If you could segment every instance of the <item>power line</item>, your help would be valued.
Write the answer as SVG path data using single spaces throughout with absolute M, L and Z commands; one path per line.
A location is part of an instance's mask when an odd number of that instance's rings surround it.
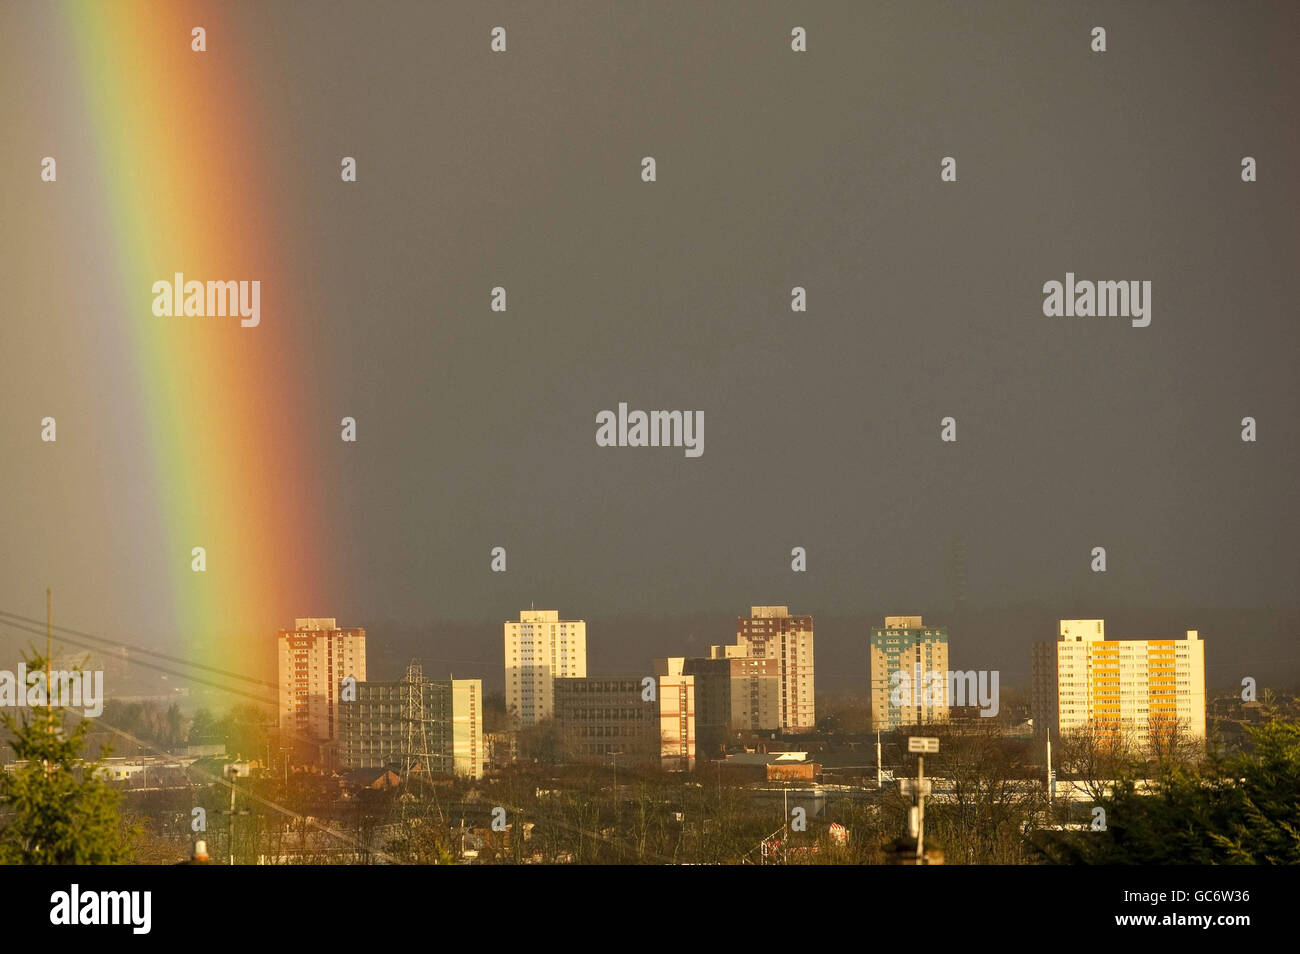
M 194 662 L 104 636 L 62 626 L 53 626 L 54 630 L 60 633 L 69 633 L 75 636 L 107 643 L 116 648 L 124 648 L 133 653 L 151 655 L 169 662 L 209 672 L 226 677 L 278 689 L 277 683 L 244 674 Z M 43 625 L 42 621 L 7 611 L 0 610 L 0 619 L 8 618 L 32 625 Z
M 246 698 L 273 709 L 278 708 L 278 700 L 271 700 L 241 689 L 222 685 L 203 678 L 164 667 L 147 660 L 133 660 L 134 664 L 202 684 L 226 693 Z M 288 727 L 281 727 L 277 730 L 282 740 L 287 739 L 301 741 L 313 746 L 319 745 L 320 741 Z M 45 631 L 6 621 L 6 625 L 40 636 Z M 97 650 L 98 647 L 79 642 L 66 636 L 59 636 L 63 640 L 84 649 Z
M 302 815 L 271 800 L 244 789 L 243 794 L 249 799 L 318 829 L 325 833 L 393 864 L 403 864 L 400 860 L 378 849 L 368 847 L 344 833 L 328 828 L 309 816 Z M 527 812 L 517 806 L 506 803 L 505 807 L 518 819 L 531 814 L 551 825 L 605 844 L 619 852 L 633 855 L 637 852 L 632 846 L 624 844 L 597 831 L 590 830 L 566 821 L 560 817 L 547 817 L 547 812 Z M 109 723 L 102 722 L 109 730 L 160 757 L 179 760 L 177 756 L 160 749 Z M 188 770 L 215 783 L 223 784 L 230 788 L 236 787 L 230 780 L 190 766 Z M 645 851 L 645 856 L 665 864 L 673 859 L 652 851 Z M 522 837 L 522 829 L 517 833 Z
M 237 688 L 220 684 L 189 673 L 178 671 L 147 660 L 130 660 L 135 664 L 160 672 L 182 678 L 232 694 L 244 697 L 268 706 L 278 706 L 278 700 L 270 700 L 265 697 Z M 60 634 L 61 640 L 83 649 L 99 651 L 101 647 Z M 6 620 L 5 624 L 22 631 L 37 635 L 44 635 L 43 630 Z
M 375 855 L 385 861 L 396 864 L 402 863 L 381 850 L 369 847 L 343 833 L 329 828 L 309 816 L 305 816 L 247 789 L 241 792 L 245 797 L 266 807 L 286 815 L 350 844 L 358 849 Z M 104 726 L 114 733 L 128 740 L 160 757 L 179 761 L 179 757 L 158 748 L 107 722 L 101 722 Z M 223 784 L 235 791 L 239 791 L 229 779 L 189 766 L 186 770 L 217 783 Z

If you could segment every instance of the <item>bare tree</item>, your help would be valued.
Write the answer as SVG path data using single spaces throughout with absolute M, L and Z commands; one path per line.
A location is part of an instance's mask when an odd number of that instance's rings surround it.
M 1144 761 L 1137 749 L 1130 734 L 1090 725 L 1081 725 L 1061 734 L 1057 750 L 1057 764 L 1060 774 L 1082 784 L 1091 798 L 1096 800 L 1108 794 L 1110 782 L 1116 778 L 1130 774 Z

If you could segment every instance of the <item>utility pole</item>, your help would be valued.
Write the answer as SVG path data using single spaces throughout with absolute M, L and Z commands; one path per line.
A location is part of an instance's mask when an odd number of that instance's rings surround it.
M 228 863 L 232 867 L 235 863 L 234 823 L 236 815 L 249 815 L 249 810 L 236 811 L 236 797 L 237 791 L 235 781 L 239 774 L 239 768 L 237 763 L 231 763 L 226 768 L 225 774 L 227 775 L 230 788 L 230 809 L 227 813 L 229 817 L 228 835 L 229 843 L 229 856 Z
M 47 641 L 45 657 L 45 667 L 47 702 L 49 701 L 49 692 L 51 672 L 52 638 L 52 594 L 51 589 L 47 587 L 46 595 L 47 599 Z
M 617 770 L 617 760 L 619 753 L 616 752 L 612 754 L 613 778 L 613 791 L 615 814 L 615 823 L 617 827 L 619 821 L 620 811 L 620 807 L 618 793 Z
M 47 613 L 47 640 L 45 658 L 46 727 L 48 736 L 54 736 L 54 723 L 51 692 L 52 622 L 52 595 L 51 590 L 48 586 L 46 591 Z M 42 761 L 47 779 L 53 770 L 48 758 Z
M 918 755 L 917 811 L 916 831 L 916 856 L 918 865 L 924 864 L 924 851 L 923 847 L 924 835 L 924 776 L 923 755 Z
M 788 847 L 789 837 L 788 780 L 783 785 L 783 827 L 781 843 L 780 847 L 781 851 L 780 858 L 781 863 L 784 863 Z
M 1049 805 L 1052 803 L 1054 794 L 1054 775 L 1052 765 L 1050 729 L 1049 729 L 1046 741 L 1046 758 L 1047 762 L 1046 773 L 1046 782 Z
M 915 801 L 909 813 L 909 834 L 915 836 L 915 864 L 922 865 L 927 863 L 924 848 L 924 800 L 929 785 L 924 775 L 924 754 L 937 754 L 939 750 L 939 738 L 913 736 L 908 738 L 908 752 L 918 754 L 918 769 L 913 793 Z
M 883 766 L 882 753 L 881 734 L 878 728 L 877 735 L 876 749 L 877 763 L 877 790 L 881 789 L 883 784 Z
M 234 866 L 234 822 L 236 811 L 236 799 L 235 774 L 232 770 L 230 782 L 230 807 L 229 814 L 230 818 L 229 827 L 229 848 L 228 852 L 230 865 Z

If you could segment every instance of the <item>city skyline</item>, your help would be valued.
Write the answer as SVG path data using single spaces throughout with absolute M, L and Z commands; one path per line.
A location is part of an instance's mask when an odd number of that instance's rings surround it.
M 1179 5 L 1025 0 L 627 0 L 2 0 L 0 11 L 0 451 L 0 871 L 22 865 L 5 901 L 43 930 L 86 927 L 193 938 L 214 911 L 247 936 L 238 898 L 272 899 L 293 885 L 337 902 L 288 925 L 294 939 L 367 937 L 378 917 L 483 909 L 487 870 L 579 888 L 586 866 L 654 866 L 721 883 L 757 865 L 828 912 L 849 896 L 812 887 L 801 866 L 953 866 L 953 890 L 919 894 L 882 940 L 918 924 L 982 925 L 998 906 L 1044 912 L 1074 897 L 1080 937 L 1099 926 L 1243 927 L 1290 895 L 1263 867 L 1300 870 L 1300 412 L 1300 329 L 1291 282 L 1300 258 L 1300 2 L 1189 0 Z M 594 872 L 598 896 L 626 928 L 637 908 Z M 213 865 L 207 895 L 171 865 Z
M 0 608 L 24 614 L 53 585 L 64 619 L 212 660 L 307 606 L 410 626 L 497 618 L 500 604 L 581 606 L 587 619 L 727 609 L 763 593 L 823 617 L 946 610 L 959 587 L 970 606 L 1075 603 L 1063 613 L 1115 617 L 1117 607 L 1255 609 L 1293 626 L 1300 518 L 1289 482 L 1300 469 L 1300 395 L 1290 359 L 1300 346 L 1286 281 L 1296 257 L 1298 129 L 1275 121 L 1300 78 L 1283 42 L 1297 14 L 1289 6 L 1244 27 L 1223 10 L 1190 20 L 1176 53 L 1160 10 L 1128 9 L 1110 29 L 1128 42 L 1099 55 L 1069 9 L 1026 3 L 932 19 L 918 9 L 826 4 L 807 53 L 791 52 L 785 13 L 761 6 L 741 22 L 705 3 L 678 25 L 693 36 L 731 38 L 692 52 L 690 80 L 666 70 L 656 31 L 632 13 L 522 12 L 516 30 L 531 41 L 503 55 L 462 40 L 486 29 L 469 9 L 409 7 L 401 36 L 346 3 L 323 30 L 296 4 L 212 9 L 212 49 L 194 54 L 184 11 L 166 10 L 132 33 L 92 7 L 83 23 L 22 2 L 7 5 L 0 40 L 13 74 L 46 79 L 0 87 L 8 209 L 0 279 L 15 294 L 3 337 L 11 362 L 0 382 L 0 439 L 14 464 L 0 520 L 24 546 L 0 553 Z M 1042 285 L 1066 276 L 1152 282 L 1151 324 L 1044 316 Z M 596 414 L 620 404 L 706 413 L 705 453 L 597 445 Z M 260 282 L 260 321 L 154 316 L 152 286 L 175 275 Z M 359 75 L 385 75 L 404 55 L 464 94 L 428 102 L 421 83 L 383 82 L 383 109 L 332 65 L 343 57 Z M 184 154 L 161 148 L 180 113 L 192 117 Z M 1119 151 L 1079 128 L 1116 129 L 1127 146 Z M 890 79 L 888 95 L 861 76 L 864 62 Z M 1264 647 L 1246 631 L 1232 640 L 1245 657 Z M 660 161 L 655 183 L 638 176 L 647 153 Z M 740 76 L 753 109 L 729 108 Z M 1242 182 L 1241 157 L 1258 159 L 1258 179 Z M 507 572 L 491 572 L 492 548 L 506 548 Z M 791 548 L 806 550 L 807 572 L 790 571 Z M 1096 546 L 1108 549 L 1105 574 L 1089 569 Z M 340 179 L 340 158 L 356 158 L 356 181 Z M 43 156 L 59 161 L 57 182 L 42 179 Z M 957 181 L 940 178 L 945 155 L 958 161 Z M 191 571 L 193 547 L 206 549 L 205 572 Z M 57 442 L 42 441 L 44 418 L 57 420 Z M 1253 443 L 1240 439 L 1246 416 L 1259 423 Z M 806 311 L 792 311 L 791 288 L 804 289 Z M 599 52 L 627 30 L 618 58 Z M 224 227 L 259 242 L 221 242 Z M 908 53 L 917 42 L 945 69 Z

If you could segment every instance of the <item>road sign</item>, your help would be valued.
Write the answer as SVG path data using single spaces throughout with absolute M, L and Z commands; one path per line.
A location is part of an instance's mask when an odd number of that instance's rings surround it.
M 939 752 L 939 739 L 936 737 L 909 737 L 908 742 L 908 751 L 912 753 L 933 754 Z
M 904 778 L 899 780 L 900 788 L 900 793 L 905 796 L 916 796 L 918 788 L 918 780 L 909 778 Z M 932 795 L 932 780 L 927 778 L 920 781 L 919 788 L 920 795 L 927 796 Z

